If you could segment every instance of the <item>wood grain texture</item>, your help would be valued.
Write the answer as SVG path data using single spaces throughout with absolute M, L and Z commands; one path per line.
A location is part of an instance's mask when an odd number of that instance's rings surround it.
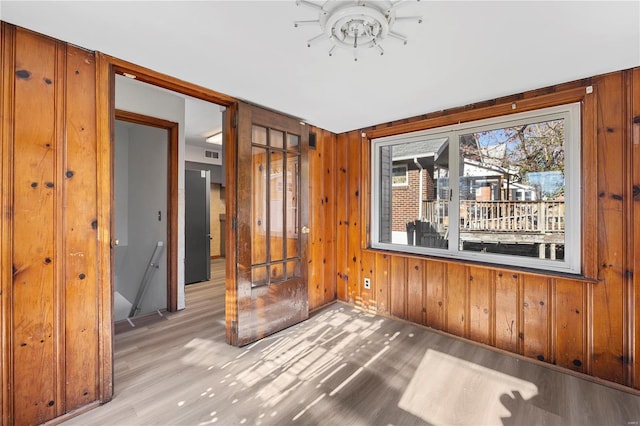
M 633 222 L 632 226 L 633 232 L 632 242 L 629 246 L 630 269 L 627 274 L 627 278 L 632 281 L 634 297 L 634 304 L 635 308 L 633 322 L 634 341 L 635 345 L 633 349 L 634 359 L 637 362 L 632 363 L 633 369 L 633 388 L 640 388 L 640 366 L 636 358 L 640 352 L 640 247 L 638 247 L 638 241 L 640 241 L 640 68 L 633 69 L 632 97 L 633 101 L 632 110 L 632 140 L 630 140 L 632 156 L 632 186 L 631 191 L 633 198 L 632 208 Z
M 238 245 L 236 235 L 237 229 L 234 225 L 238 209 L 236 193 L 237 193 L 238 145 L 238 129 L 233 124 L 238 113 L 237 103 L 226 109 L 223 115 L 223 133 L 225 137 L 225 153 L 226 157 L 225 168 L 226 187 L 225 194 L 225 201 L 226 219 L 225 240 L 226 255 L 225 272 L 225 304 L 226 342 L 233 345 L 237 344 L 237 334 L 233 332 L 233 325 L 237 324 L 238 316 L 238 299 L 236 283 L 237 279 Z
M 111 56 L 103 54 L 104 59 L 111 64 L 112 68 L 116 73 L 121 74 L 125 72 L 136 76 L 137 80 L 159 87 L 217 104 L 226 107 L 233 106 L 238 100 L 231 96 L 169 76 L 139 65 Z
M 495 347 L 509 351 L 518 354 L 519 326 L 518 291 L 519 293 L 518 275 L 509 271 L 497 270 L 495 277 Z
M 347 198 L 348 230 L 348 261 L 347 265 L 348 285 L 348 296 L 350 301 L 354 303 L 358 300 L 362 286 L 362 282 L 360 272 L 360 266 L 362 247 L 361 242 L 364 223 L 360 222 L 361 216 L 361 209 L 364 207 L 361 200 L 363 196 L 361 182 L 362 184 L 362 141 L 358 132 L 350 132 L 347 140 L 349 164 L 348 175 L 348 194 Z
M 64 278 L 65 316 L 64 320 L 66 385 L 65 390 L 66 412 L 97 400 L 98 376 L 98 320 L 97 231 L 91 224 L 97 219 L 97 191 L 96 98 L 84 95 L 96 91 L 94 54 L 69 46 L 66 61 L 67 102 L 66 115 L 66 147 L 61 165 L 64 206 L 64 252 L 65 271 Z
M 623 321 L 624 305 L 623 287 L 624 249 L 624 216 L 623 212 L 624 170 L 622 163 L 624 152 L 622 133 L 623 122 L 622 109 L 623 88 L 622 73 L 616 73 L 597 79 L 598 110 L 597 115 L 598 137 L 597 143 L 598 167 L 598 232 L 599 284 L 593 287 L 593 375 L 622 384 L 624 379 L 622 358 L 624 327 Z
M 423 425 L 440 424 L 522 425 L 530 423 L 583 425 L 627 424 L 640 417 L 640 397 L 626 393 L 556 371 L 536 363 L 522 360 L 404 322 L 386 319 L 337 303 L 320 309 L 309 320 L 246 348 L 230 347 L 224 343 L 223 267 L 221 260 L 213 262 L 212 281 L 188 286 L 186 290 L 186 309 L 149 324 L 131 328 L 115 336 L 115 397 L 111 402 L 68 421 L 67 425 L 148 424 L 391 424 Z M 166 386 L 166 377 L 171 377 L 171 386 Z
M 524 313 L 523 324 L 523 355 L 530 357 L 535 358 L 541 361 L 553 362 L 549 344 L 549 279 L 540 277 L 523 276 L 524 286 L 524 296 L 523 309 Z
M 446 331 L 457 336 L 466 337 L 467 335 L 468 310 L 467 309 L 469 301 L 468 294 L 468 279 L 467 266 L 452 263 L 447 265 L 447 291 L 446 298 L 447 306 L 446 310 L 447 314 L 447 324 Z
M 445 310 L 446 302 L 445 298 L 446 292 L 446 284 L 447 280 L 446 273 L 447 268 L 445 263 L 440 262 L 426 261 L 426 268 L 425 290 L 424 294 L 425 300 L 423 303 L 426 308 L 426 325 L 439 330 L 445 330 L 446 316 Z
M 335 277 L 336 273 L 336 203 L 336 185 L 335 162 L 336 137 L 333 133 L 312 127 L 310 131 L 316 133 L 316 149 L 309 149 L 309 213 L 310 243 L 309 284 L 309 304 L 310 310 L 314 310 L 336 299 Z
M 375 271 L 376 267 L 375 262 L 375 253 L 369 252 L 362 252 L 361 259 L 361 270 L 360 275 L 363 282 L 365 278 L 370 278 L 370 288 L 366 289 L 363 283 L 358 283 L 361 287 L 359 299 L 356 303 L 356 305 L 361 307 L 366 310 L 374 312 L 377 310 L 376 295 L 376 280 Z
M 323 292 L 325 279 L 324 274 L 324 268 L 322 262 L 325 257 L 323 240 L 328 223 L 325 225 L 324 206 L 324 199 L 325 195 L 323 175 L 324 175 L 322 144 L 313 149 L 309 149 L 309 158 L 310 194 L 309 203 L 310 217 L 309 226 L 310 230 L 309 245 L 310 258 L 309 259 L 309 279 L 308 284 L 310 311 L 322 305 L 324 300 Z
M 389 315 L 391 311 L 390 306 L 390 293 L 389 289 L 390 285 L 390 256 L 383 253 L 375 253 L 375 270 L 373 276 L 374 280 L 372 284 L 373 288 L 376 290 L 375 297 L 377 303 L 376 310 L 377 312 L 385 315 Z
M 402 319 L 406 319 L 407 311 L 406 312 L 407 298 L 406 290 L 407 286 L 407 258 L 400 256 L 392 256 L 390 261 L 389 278 L 390 303 L 391 315 Z
M 12 253 L 13 229 L 13 160 L 13 114 L 15 58 L 15 27 L 4 22 L 0 24 L 0 198 L 0 253 L 0 381 L 2 385 L 0 392 L 0 424 L 13 424 L 13 381 L 12 377 L 13 361 L 13 349 L 12 332 L 13 328 L 12 313 L 13 273 Z
M 56 344 L 60 336 L 56 334 L 58 306 L 56 268 L 62 257 L 55 249 L 55 207 L 58 182 L 55 173 L 56 155 L 63 140 L 56 140 L 56 94 L 65 89 L 57 89 L 56 69 L 57 43 L 18 29 L 16 36 L 16 57 L 14 114 L 13 189 L 14 207 L 13 230 L 14 235 L 13 260 L 14 275 L 13 280 L 13 358 L 20 361 L 13 364 L 14 381 L 13 402 L 14 421 L 18 424 L 41 423 L 56 416 L 58 404 L 64 403 L 56 398 L 58 380 Z
M 638 163 L 634 138 L 640 139 L 640 126 L 631 123 L 637 116 L 637 70 L 613 73 L 506 97 L 473 105 L 382 124 L 365 130 L 369 139 L 511 113 L 514 102 L 517 112 L 573 102 L 582 102 L 581 180 L 582 216 L 582 277 L 571 277 L 513 268 L 427 258 L 408 254 L 390 253 L 389 285 L 379 297 L 390 296 L 390 315 L 405 319 L 415 307 L 409 295 L 406 278 L 411 270 L 408 264 L 417 259 L 425 260 L 425 282 L 422 290 L 427 324 L 457 335 L 578 371 L 638 388 L 640 374 L 634 360 L 638 349 L 637 278 L 633 271 L 637 263 L 637 224 L 634 194 Z M 356 131 L 338 136 L 338 140 L 360 135 Z M 369 206 L 371 194 L 366 193 L 362 205 Z M 361 179 L 368 185 L 369 175 L 362 172 Z M 405 258 L 407 266 L 402 270 L 399 258 Z M 362 233 L 368 233 L 368 224 L 362 224 Z M 363 142 L 363 153 L 370 142 Z M 377 275 L 382 277 L 380 268 L 376 268 Z M 354 165 L 349 157 L 349 168 Z
M 481 268 L 469 268 L 469 336 L 472 340 L 487 344 L 492 344 L 492 331 L 496 328 L 492 320 L 493 316 L 492 296 L 495 292 L 492 287 L 493 283 L 493 271 Z
M 424 305 L 424 299 L 423 295 L 425 279 L 425 263 L 422 259 L 412 258 L 407 260 L 407 311 L 406 320 L 420 324 L 425 324 L 426 309 Z
M 339 300 L 348 301 L 348 242 L 349 220 L 348 208 L 349 196 L 349 184 L 348 175 L 349 171 L 348 138 L 346 134 L 337 135 L 335 152 L 336 158 L 336 219 L 337 223 L 336 236 L 336 293 Z
M 577 283 L 569 280 L 557 280 L 555 288 L 556 295 L 555 298 L 556 331 L 555 342 L 557 342 L 556 353 L 556 363 L 563 367 L 582 372 L 585 371 L 586 348 L 584 335 L 586 326 L 585 304 L 585 289 Z
M 241 102 L 238 106 L 237 164 L 252 164 L 252 167 L 237 167 L 237 224 L 238 254 L 236 288 L 237 323 L 227 323 L 230 335 L 237 334 L 229 340 L 238 345 L 246 345 L 307 318 L 309 310 L 308 283 L 308 234 L 302 231 L 302 226 L 308 226 L 308 141 L 308 128 L 296 119 Z M 269 194 L 269 187 L 273 186 L 270 178 L 265 182 L 266 173 L 271 173 L 272 158 L 286 154 L 295 156 L 300 165 L 295 197 L 300 200 L 298 214 L 297 234 L 299 239 L 299 273 L 290 275 L 271 283 L 254 279 L 254 268 L 270 268 L 269 277 L 282 265 L 271 262 L 282 259 L 282 252 L 278 253 L 279 244 L 265 246 L 265 241 L 254 238 L 256 226 L 266 222 L 268 231 L 270 218 L 277 218 L 278 213 L 267 208 L 263 210 L 261 203 L 275 200 L 275 194 Z M 298 144 L 294 150 L 286 146 L 283 151 L 272 145 L 269 149 L 270 154 L 265 156 L 266 152 L 253 138 L 253 128 L 257 126 L 268 129 L 269 133 L 284 132 L 298 136 Z M 256 194 L 267 183 L 266 194 L 256 202 Z M 255 215 L 264 211 L 268 217 Z M 255 253 L 265 254 L 256 258 Z
M 98 310 L 98 402 L 104 403 L 110 400 L 113 394 L 113 286 L 114 259 L 112 255 L 111 242 L 114 217 L 112 213 L 113 195 L 113 146 L 111 136 L 114 128 L 115 88 L 115 77 L 111 71 L 109 63 L 103 54 L 96 53 L 96 125 L 97 139 L 96 144 L 97 230 L 97 268 L 96 277 L 98 285 L 98 292 L 97 296 Z
M 336 134 L 326 131 L 317 129 L 321 149 L 324 154 L 323 159 L 323 170 L 324 198 L 323 211 L 319 213 L 310 210 L 309 214 L 312 215 L 322 214 L 325 219 L 325 227 L 323 228 L 324 240 L 324 252 L 323 259 L 324 273 L 322 305 L 336 301 L 336 278 L 337 274 L 336 265 L 336 241 L 337 227 L 336 223 L 337 191 L 336 181 L 337 177 L 336 156 Z M 313 188 L 313 184 L 310 184 L 310 192 Z

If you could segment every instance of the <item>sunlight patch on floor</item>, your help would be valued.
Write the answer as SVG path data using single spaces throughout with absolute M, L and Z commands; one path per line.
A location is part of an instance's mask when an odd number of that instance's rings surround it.
M 535 384 L 434 350 L 428 349 L 397 406 L 434 425 L 477 424 L 488 425 L 503 425 L 501 418 L 510 418 L 510 412 L 501 402 L 501 396 L 506 395 L 514 398 L 514 392 L 518 392 L 524 399 L 530 399 L 538 394 L 538 389 Z

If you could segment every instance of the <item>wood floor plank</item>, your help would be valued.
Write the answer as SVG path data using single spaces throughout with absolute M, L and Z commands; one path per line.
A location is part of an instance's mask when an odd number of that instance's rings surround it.
M 636 424 L 640 419 L 640 397 L 575 377 L 407 323 L 376 316 L 339 302 L 318 311 L 308 320 L 246 347 L 238 348 L 224 344 L 224 277 L 215 273 L 213 281 L 187 286 L 186 310 L 166 315 L 166 319 L 121 332 L 115 336 L 115 395 L 113 401 L 66 422 L 70 425 L 177 425 L 241 424 L 412 425 L 430 424 L 491 425 L 565 424 L 572 425 Z M 213 269 L 224 267 L 223 261 L 213 261 Z

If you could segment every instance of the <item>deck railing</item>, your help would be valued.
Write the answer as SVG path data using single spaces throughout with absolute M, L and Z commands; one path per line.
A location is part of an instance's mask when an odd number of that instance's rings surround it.
M 464 200 L 460 202 L 460 231 L 480 231 L 518 233 L 530 233 L 543 234 L 564 232 L 565 226 L 565 201 L 486 201 Z M 424 201 L 423 206 L 423 216 L 424 220 L 443 227 L 448 226 L 449 206 L 449 201 Z

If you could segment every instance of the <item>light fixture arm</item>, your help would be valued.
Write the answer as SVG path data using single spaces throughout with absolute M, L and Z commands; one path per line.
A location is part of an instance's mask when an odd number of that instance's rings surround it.
M 407 43 L 407 37 L 391 29 L 396 22 L 422 22 L 422 16 L 396 17 L 396 9 L 401 6 L 409 4 L 409 0 L 385 1 L 376 1 L 360 0 L 352 1 L 328 0 L 321 5 L 307 0 L 297 0 L 296 5 L 305 6 L 314 10 L 318 13 L 318 20 L 302 20 L 293 22 L 295 27 L 314 25 L 318 24 L 322 32 L 307 41 L 307 46 L 310 47 L 327 40 L 332 44 L 329 51 L 329 56 L 333 56 L 336 47 L 353 51 L 354 61 L 358 61 L 358 51 L 368 48 L 375 48 L 382 56 L 385 52 L 381 45 L 386 38 L 394 38 Z

